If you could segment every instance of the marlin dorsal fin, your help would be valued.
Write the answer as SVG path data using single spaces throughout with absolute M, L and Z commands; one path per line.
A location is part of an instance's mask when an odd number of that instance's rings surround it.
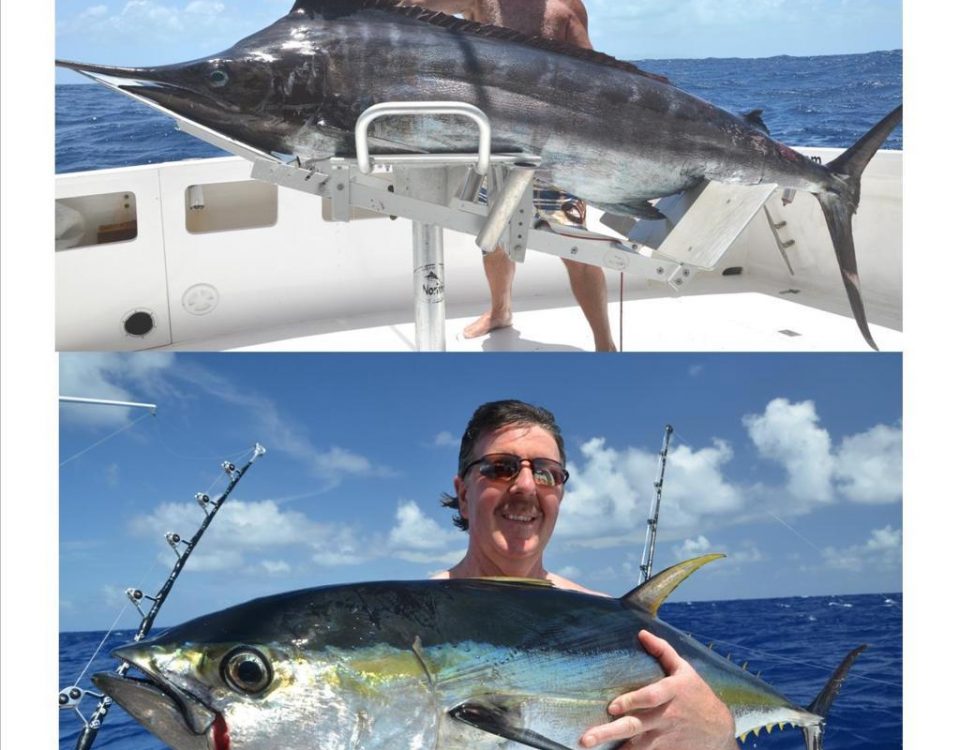
M 725 557 L 721 552 L 701 556 L 687 560 L 665 569 L 623 596 L 622 600 L 655 616 L 663 602 L 684 580 L 701 567 L 715 560 Z

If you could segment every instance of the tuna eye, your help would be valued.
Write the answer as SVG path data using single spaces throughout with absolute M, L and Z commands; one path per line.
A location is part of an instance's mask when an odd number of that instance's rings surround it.
M 222 677 L 229 686 L 237 691 L 249 694 L 259 693 L 268 687 L 272 679 L 272 673 L 268 660 L 257 650 L 247 647 L 241 647 L 232 651 L 224 658 L 221 668 Z
M 228 74 L 223 69 L 214 69 L 209 75 L 209 80 L 212 86 L 217 87 L 222 87 L 228 82 L 229 78 Z

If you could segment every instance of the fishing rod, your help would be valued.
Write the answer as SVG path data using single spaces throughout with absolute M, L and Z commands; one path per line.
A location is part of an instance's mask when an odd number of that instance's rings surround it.
M 247 471 L 259 457 L 265 454 L 266 450 L 260 443 L 256 443 L 251 456 L 245 464 L 239 468 L 230 461 L 223 461 L 221 468 L 229 478 L 228 485 L 215 501 L 205 492 L 196 493 L 195 498 L 204 513 L 204 518 L 197 530 L 189 541 L 185 541 L 175 532 L 166 532 L 165 539 L 178 557 L 167 579 L 155 596 L 150 596 L 135 588 L 128 588 L 126 594 L 143 618 L 133 641 L 139 642 L 148 634 L 160 609 L 165 601 L 191 553 L 228 497 Z M 58 700 L 60 709 L 73 709 L 85 726 L 76 743 L 76 750 L 88 750 L 92 745 L 113 702 L 108 696 L 73 685 L 60 690 Z M 99 703 L 89 719 L 84 718 L 79 705 L 86 695 L 99 699 Z M 115 672 L 122 677 L 126 674 L 131 665 L 124 660 Z M 146 615 L 141 608 L 141 602 L 145 598 L 153 603 Z
M 640 565 L 640 575 L 638 585 L 648 580 L 652 572 L 654 551 L 656 539 L 666 462 L 671 437 L 674 430 L 671 424 L 666 424 L 662 447 L 659 456 L 658 480 L 654 483 L 655 491 L 647 521 L 646 535 Z

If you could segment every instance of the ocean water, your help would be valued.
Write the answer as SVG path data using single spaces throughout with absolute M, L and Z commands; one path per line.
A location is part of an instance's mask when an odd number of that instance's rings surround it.
M 901 50 L 863 54 L 808 57 L 778 57 L 755 59 L 641 60 L 636 63 L 647 70 L 668 76 L 678 87 L 737 113 L 760 109 L 772 136 L 790 145 L 849 147 L 902 100 L 902 54 Z M 177 130 L 172 120 L 129 98 L 94 84 L 57 85 L 56 90 L 56 171 L 60 173 L 226 155 L 222 151 Z M 899 127 L 887 141 L 886 148 L 902 149 L 902 131 Z
M 663 619 L 740 663 L 748 662 L 748 667 L 799 705 L 807 705 L 818 694 L 832 672 L 851 648 L 863 643 L 870 645 L 851 670 L 829 714 L 825 738 L 826 750 L 892 750 L 902 747 L 902 594 L 871 594 L 865 595 L 680 603 L 666 603 L 660 611 Z M 86 667 L 105 634 L 101 632 L 60 633 L 60 687 L 78 684 L 77 677 L 85 671 L 81 686 L 89 687 L 89 674 L 112 669 L 117 665 L 108 655 L 110 649 L 132 640 L 134 630 L 111 633 L 102 652 Z M 117 706 L 112 706 L 93 747 L 129 750 L 158 750 L 165 747 Z M 751 750 L 801 750 L 804 746 L 800 730 L 787 729 L 749 738 L 743 746 Z M 72 750 L 83 726 L 72 710 L 60 711 L 60 750 Z M 97 702 L 87 697 L 81 707 L 88 716 Z

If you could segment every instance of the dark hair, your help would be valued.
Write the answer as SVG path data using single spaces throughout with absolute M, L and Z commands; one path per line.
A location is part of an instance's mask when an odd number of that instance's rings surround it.
M 463 434 L 461 441 L 458 464 L 458 476 L 463 480 L 466 468 L 476 457 L 473 453 L 476 444 L 484 436 L 502 427 L 509 425 L 524 425 L 539 426 L 552 435 L 556 442 L 560 456 L 561 463 L 565 465 L 566 459 L 562 434 L 553 414 L 547 409 L 516 400 L 502 400 L 483 404 L 476 409 Z M 465 532 L 468 528 L 468 521 L 460 514 L 458 498 L 443 492 L 441 504 L 456 511 L 453 520 L 455 526 Z

